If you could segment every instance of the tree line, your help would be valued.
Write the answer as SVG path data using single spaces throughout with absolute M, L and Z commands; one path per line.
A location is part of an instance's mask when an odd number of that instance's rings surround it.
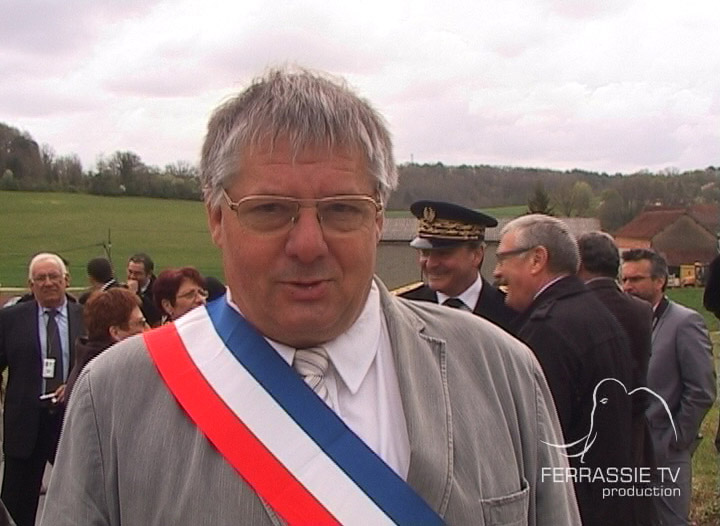
M 0 190 L 59 191 L 115 196 L 123 195 L 198 200 L 202 196 L 197 168 L 186 161 L 166 165 L 163 169 L 145 164 L 137 154 L 127 151 L 118 151 L 107 157 L 100 157 L 92 170 L 84 171 L 78 155 L 57 156 L 50 145 L 40 146 L 29 134 L 0 122 Z
M 408 163 L 399 166 L 400 186 L 392 195 L 386 208 L 408 210 L 412 202 L 421 199 L 446 200 L 474 208 L 486 208 L 527 204 L 528 210 L 550 212 L 560 216 L 598 217 L 604 229 L 611 232 L 629 221 L 647 205 L 687 207 L 697 203 L 720 203 L 720 168 L 710 167 L 681 173 L 675 170 L 666 170 L 656 173 L 645 171 L 632 174 L 609 174 L 579 170 L 561 171 L 549 169 L 478 165 L 447 166 L 441 163 L 429 164 Z M 78 155 L 57 156 L 49 145 L 39 146 L 29 134 L 0 122 L 0 190 L 34 190 L 80 192 L 104 195 L 124 195 L 196 200 L 202 198 L 197 167 L 185 162 L 170 164 L 162 168 L 146 165 L 136 153 L 120 150 L 107 157 L 101 157 L 92 169 L 84 171 Z
M 563 171 L 545 169 L 489 166 L 448 166 L 437 164 L 409 164 L 400 166 L 400 185 L 390 198 L 388 209 L 408 209 L 411 203 L 420 199 L 432 199 L 449 201 L 473 208 L 486 208 L 517 205 L 526 205 L 529 212 L 544 212 L 559 216 L 598 217 L 604 229 L 611 232 L 628 222 L 647 206 L 656 205 L 684 208 L 699 203 L 720 203 L 720 168 L 712 167 L 682 173 L 672 170 L 655 173 L 644 171 L 628 175 L 600 173 L 579 170 Z

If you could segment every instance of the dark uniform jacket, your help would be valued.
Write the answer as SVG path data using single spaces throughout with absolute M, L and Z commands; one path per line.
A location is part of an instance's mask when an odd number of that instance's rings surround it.
M 588 288 L 576 276 L 566 276 L 545 289 L 514 322 L 517 336 L 533 350 L 544 371 L 552 393 L 565 437 L 565 445 L 580 441 L 575 447 L 566 448 L 566 454 L 578 454 L 570 459 L 571 467 L 598 469 L 607 474 L 609 468 L 632 467 L 631 443 L 632 421 L 631 399 L 627 394 L 633 382 L 631 356 L 627 337 L 617 321 Z M 583 525 L 633 524 L 632 500 L 625 497 L 603 498 L 603 489 L 619 488 L 619 484 L 596 481 L 577 481 L 575 486 Z M 539 447 L 551 447 L 541 443 Z M 584 454 L 579 454 L 590 445 Z
M 474 308 L 473 313 L 489 320 L 509 332 L 512 320 L 516 317 L 517 313 L 506 305 L 504 301 L 504 294 L 498 290 L 482 277 L 482 286 L 480 295 Z M 401 294 L 399 296 L 407 299 L 437 303 L 437 293 L 424 284 Z

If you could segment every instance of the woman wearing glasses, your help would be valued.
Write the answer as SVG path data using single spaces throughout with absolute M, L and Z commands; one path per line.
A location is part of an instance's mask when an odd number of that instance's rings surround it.
M 153 300 L 156 306 L 163 315 L 163 323 L 175 320 L 194 308 L 205 304 L 208 296 L 204 279 L 194 267 L 183 267 L 174 269 L 166 269 L 158 275 L 153 286 Z

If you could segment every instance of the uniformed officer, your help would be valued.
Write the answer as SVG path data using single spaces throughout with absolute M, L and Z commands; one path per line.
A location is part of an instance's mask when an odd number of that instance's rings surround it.
M 418 234 L 409 244 L 418 250 L 423 284 L 402 292 L 399 296 L 414 300 L 429 301 L 469 311 L 486 318 L 507 330 L 516 313 L 504 304 L 504 295 L 481 276 L 480 270 L 484 257 L 485 239 L 485 228 L 497 226 L 497 220 L 489 215 L 452 203 L 422 200 L 411 204 L 411 211 L 418 219 Z

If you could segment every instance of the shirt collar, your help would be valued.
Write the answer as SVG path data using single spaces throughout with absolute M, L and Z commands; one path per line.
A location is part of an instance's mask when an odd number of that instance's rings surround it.
M 65 297 L 62 304 L 55 308 L 58 316 L 65 316 L 66 311 L 67 307 L 67 298 Z M 40 315 L 42 316 L 52 308 L 49 307 L 44 307 L 37 303 Z
M 321 344 L 328 354 L 330 360 L 338 374 L 351 393 L 355 394 L 366 376 L 377 354 L 382 334 L 382 318 L 379 289 L 373 280 L 363 309 L 360 315 L 350 328 L 333 340 Z M 294 357 L 295 348 L 265 337 L 266 341 L 276 350 L 288 365 L 292 365 Z M 240 313 L 240 310 L 233 301 L 228 287 L 226 298 L 229 305 Z
M 562 274 L 558 276 L 557 276 L 546 283 L 541 287 L 535 295 L 534 294 L 533 300 L 535 299 L 546 290 L 554 284 L 566 277 L 570 275 L 568 274 Z
M 439 304 L 443 304 L 448 299 L 454 297 L 461 300 L 471 310 L 475 308 L 482 289 L 482 279 L 479 272 L 474 283 L 458 296 L 449 296 L 439 291 L 436 292 Z

